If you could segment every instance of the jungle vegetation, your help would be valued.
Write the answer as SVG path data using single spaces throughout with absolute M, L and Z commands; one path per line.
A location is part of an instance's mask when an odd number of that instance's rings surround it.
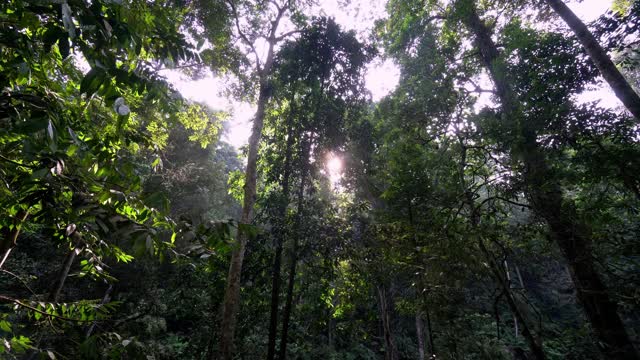
M 634 0 L 614 0 L 610 10 L 591 23 L 582 22 L 562 0 L 386 0 L 386 13 L 366 35 L 349 30 L 317 10 L 324 2 L 311 0 L 4 0 L 0 5 L 0 359 L 387 359 L 640 359 L 640 3 Z M 209 90 L 255 106 L 248 143 L 238 150 L 224 140 L 234 114 L 183 97 L 165 75 L 172 71 L 195 80 L 211 74 L 226 81 L 226 88 Z M 369 65 L 381 59 L 392 60 L 401 72 L 396 88 L 380 100 L 374 100 L 364 81 Z M 602 88 L 615 94 L 619 104 L 580 100 L 584 92 Z

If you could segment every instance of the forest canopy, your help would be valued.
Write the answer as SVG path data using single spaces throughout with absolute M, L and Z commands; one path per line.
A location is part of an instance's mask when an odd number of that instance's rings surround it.
M 588 23 L 573 12 L 575 3 L 561 0 L 385 0 L 385 10 L 365 32 L 326 15 L 329 1 L 301 0 L 4 0 L 0 8 L 0 359 L 419 359 L 640 359 L 640 298 L 640 1 L 613 0 L 609 10 Z M 240 149 L 227 142 L 235 114 L 183 96 L 170 75 L 180 75 L 187 83 L 214 76 L 222 86 L 205 91 L 226 96 L 227 103 L 251 103 L 250 137 Z M 366 80 L 373 63 L 390 62 L 400 72 L 397 86 L 381 99 L 374 98 Z M 583 100 L 593 90 L 614 95 L 617 104 Z M 391 82 L 391 73 L 375 75 Z M 346 13 L 351 2 L 339 2 Z

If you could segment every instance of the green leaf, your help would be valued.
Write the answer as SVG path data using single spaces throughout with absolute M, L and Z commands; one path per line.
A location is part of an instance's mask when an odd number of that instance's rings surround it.
M 11 323 L 7 322 L 9 321 L 2 320 L 1 322 L 0 320 L 0 330 L 4 331 L 5 332 L 11 332 Z
M 82 80 L 80 86 L 80 90 L 81 94 L 86 94 L 90 96 L 96 92 L 100 87 L 104 80 L 105 72 L 101 68 L 94 67 L 88 72 Z

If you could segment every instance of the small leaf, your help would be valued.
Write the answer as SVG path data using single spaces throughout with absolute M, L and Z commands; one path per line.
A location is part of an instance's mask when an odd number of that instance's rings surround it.
M 96 63 L 96 67 L 92 68 L 85 76 L 81 82 L 80 89 L 81 93 L 85 93 L 89 96 L 97 91 L 101 85 L 104 79 L 105 71 L 97 67 L 98 66 Z
M 11 323 L 7 322 L 9 321 L 0 321 L 0 330 L 4 331 L 5 332 L 11 332 Z

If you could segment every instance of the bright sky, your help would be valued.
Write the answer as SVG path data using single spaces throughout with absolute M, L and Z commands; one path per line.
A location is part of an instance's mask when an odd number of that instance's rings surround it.
M 226 110 L 232 114 L 225 140 L 237 148 L 247 143 L 250 132 L 250 122 L 256 108 L 250 104 L 234 101 L 226 98 L 221 94 L 224 89 L 224 84 L 221 80 L 209 76 L 203 79 L 194 81 L 187 78 L 176 72 L 166 72 L 166 76 L 186 98 L 205 103 L 217 110 Z M 344 29 L 356 31 L 364 37 L 373 27 L 374 21 L 385 16 L 385 0 L 351 0 L 349 6 L 344 6 L 344 0 L 320 0 L 320 6 L 314 12 L 333 17 Z M 366 85 L 374 100 L 379 100 L 390 92 L 396 87 L 399 76 L 399 70 L 391 60 L 384 61 L 378 60 L 368 66 L 366 77 Z M 567 3 L 583 21 L 588 22 L 596 18 L 610 8 L 612 0 L 585 0 L 579 4 L 574 1 Z M 581 95 L 578 100 L 583 101 L 601 100 L 601 106 L 615 107 L 619 105 L 618 100 L 607 86 Z

